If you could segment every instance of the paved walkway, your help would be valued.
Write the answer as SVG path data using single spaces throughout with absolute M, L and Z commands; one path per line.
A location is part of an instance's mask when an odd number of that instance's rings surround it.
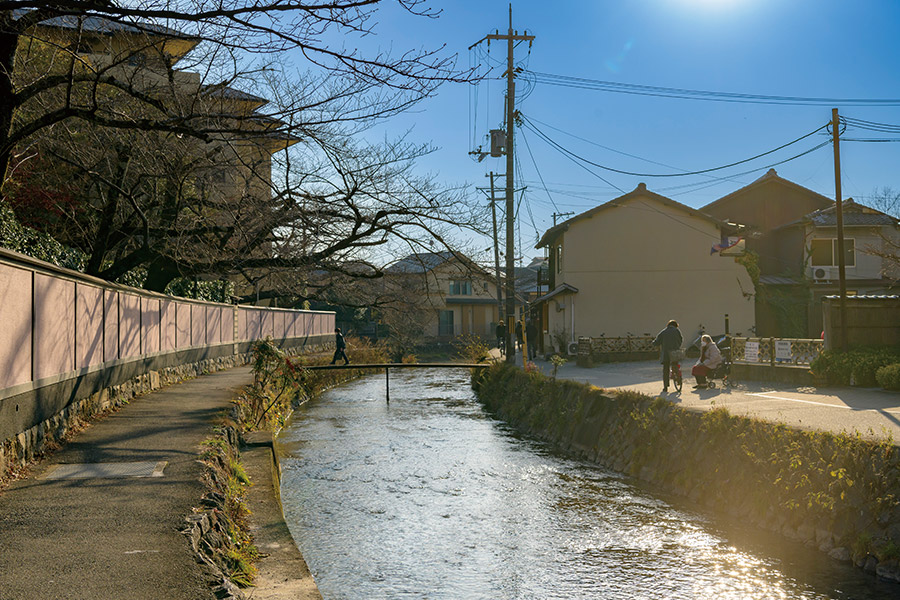
M 213 598 L 207 574 L 194 558 L 187 538 L 180 532 L 186 525 L 185 519 L 204 491 L 200 481 L 202 469 L 197 460 L 200 442 L 209 436 L 215 417 L 227 407 L 235 389 L 250 382 L 249 368 L 243 367 L 204 376 L 139 397 L 115 413 L 87 428 L 62 450 L 38 465 L 31 477 L 15 482 L 0 494 L 0 599 L 107 599 L 188 600 Z M 154 465 L 166 461 L 161 477 L 50 479 L 75 464 L 100 463 L 121 468 L 134 461 Z
M 710 390 L 696 390 L 691 388 L 695 382 L 689 371 L 696 359 L 687 359 L 681 363 L 685 378 L 682 393 L 674 393 L 671 384 L 669 394 L 662 394 L 662 378 L 661 365 L 655 361 L 601 364 L 592 368 L 579 368 L 572 359 L 559 369 L 557 377 L 590 384 L 601 388 L 634 390 L 650 395 L 660 395 L 686 408 L 704 410 L 724 405 L 731 413 L 779 422 L 795 427 L 836 432 L 858 432 L 864 436 L 881 438 L 890 435 L 896 443 L 900 443 L 900 393 L 872 388 L 838 387 L 819 388 L 786 384 L 743 381 L 729 387 Z M 539 360 L 535 362 L 546 374 L 553 370 L 549 362 Z

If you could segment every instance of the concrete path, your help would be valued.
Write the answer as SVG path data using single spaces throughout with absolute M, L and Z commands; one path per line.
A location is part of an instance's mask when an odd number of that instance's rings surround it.
M 213 598 L 206 573 L 194 558 L 187 538 L 179 531 L 185 527 L 185 518 L 204 492 L 200 482 L 201 466 L 197 461 L 201 441 L 209 436 L 216 415 L 226 409 L 235 389 L 250 382 L 250 369 L 245 367 L 208 375 L 134 399 L 128 406 L 87 428 L 62 450 L 37 466 L 31 477 L 15 482 L 0 494 L 0 599 L 185 600 Z M 159 472 L 161 461 L 166 463 L 161 477 L 91 477 L 76 479 L 54 479 L 76 464 L 97 463 L 124 469 L 127 463 L 142 463 Z
M 705 410 L 722 405 L 732 413 L 774 421 L 795 427 L 836 432 L 858 432 L 864 436 L 882 438 L 890 435 L 896 443 L 900 442 L 900 393 L 872 388 L 840 387 L 827 388 L 801 387 L 785 384 L 742 381 L 728 387 L 709 390 L 691 389 L 695 382 L 689 371 L 696 359 L 687 359 L 681 363 L 685 374 L 683 391 L 676 394 L 670 384 L 669 394 L 662 394 L 662 371 L 658 362 L 607 363 L 591 368 L 580 368 L 572 360 L 559 368 L 558 377 L 590 384 L 601 388 L 634 390 L 650 395 L 660 395 L 686 408 Z M 552 371 L 552 365 L 545 361 L 536 361 L 542 371 L 548 373 Z

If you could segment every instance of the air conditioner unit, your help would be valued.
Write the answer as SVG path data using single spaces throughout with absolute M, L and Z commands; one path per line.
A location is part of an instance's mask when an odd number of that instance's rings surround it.
M 816 283 L 830 283 L 838 277 L 837 268 L 829 266 L 814 266 L 810 268 L 810 278 Z
M 567 353 L 569 356 L 573 356 L 577 355 L 578 351 L 578 341 L 573 341 L 568 343 L 567 348 Z

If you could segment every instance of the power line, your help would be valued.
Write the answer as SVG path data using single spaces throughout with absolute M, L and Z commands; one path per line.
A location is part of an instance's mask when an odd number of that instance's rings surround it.
M 542 186 L 555 210 L 558 212 L 559 210 L 549 190 L 544 182 L 543 178 L 541 174 L 536 161 L 533 154 L 526 136 L 524 134 L 524 130 L 522 130 L 522 138 L 525 143 L 526 147 Z
M 534 125 L 528 117 L 522 115 L 522 119 L 527 126 L 549 143 L 559 150 L 595 167 L 612 172 L 626 175 L 644 177 L 680 177 L 694 175 L 699 175 L 729 168 L 752 161 L 771 154 L 812 136 L 826 128 L 827 124 L 822 126 L 811 132 L 775 148 L 756 155 L 752 157 L 721 166 L 689 172 L 660 174 L 631 172 L 601 165 L 582 157 L 560 145 Z
M 631 84 L 538 72 L 532 72 L 537 83 L 562 87 L 636 95 L 737 103 L 785 105 L 807 105 L 820 106 L 824 105 L 861 106 L 900 106 L 900 99 L 839 98 L 788 96 L 737 93 Z

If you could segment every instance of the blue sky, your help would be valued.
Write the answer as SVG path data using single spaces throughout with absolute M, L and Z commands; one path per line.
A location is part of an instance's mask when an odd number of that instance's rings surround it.
M 520 45 L 515 56 L 522 66 L 531 71 L 622 83 L 751 94 L 806 97 L 900 99 L 900 3 L 895 0 L 561 0 L 557 2 L 522 0 L 513 2 L 514 28 L 537 36 L 529 54 L 527 45 Z M 539 83 L 516 107 L 561 146 L 600 165 L 642 173 L 671 173 L 707 169 L 760 154 L 813 131 L 830 120 L 832 105 L 794 106 L 715 102 L 642 96 L 558 87 Z M 800 153 L 828 139 L 823 132 L 764 158 L 713 175 L 721 181 L 705 176 L 654 178 L 617 174 L 589 167 L 606 182 L 571 161 L 530 130 L 517 130 L 516 142 L 521 174 L 527 189 L 519 210 L 522 252 L 526 258 L 541 254 L 532 248 L 538 236 L 553 224 L 552 212 L 581 212 L 635 188 L 643 180 L 652 190 L 697 208 L 742 187 L 765 173 L 769 165 Z M 499 68 L 479 86 L 447 85 L 410 112 L 388 122 L 378 131 L 398 135 L 411 128 L 411 139 L 435 144 L 439 149 L 419 165 L 446 183 L 463 183 L 484 187 L 488 170 L 505 173 L 505 158 L 476 162 L 467 154 L 492 127 L 502 126 L 504 85 Z M 492 43 L 489 57 L 470 54 L 467 47 L 496 29 L 506 32 L 509 2 L 494 0 L 456 0 L 429 4 L 443 11 L 438 19 L 411 18 L 391 8 L 380 13 L 372 42 L 396 50 L 445 44 L 448 53 L 458 53 L 459 67 L 505 61 L 505 46 Z M 877 188 L 888 186 L 900 191 L 900 143 L 844 142 L 841 146 L 844 196 L 864 201 Z M 834 194 L 833 154 L 830 145 L 776 167 L 779 175 L 832 198 Z M 900 126 L 900 107 L 835 105 L 843 116 Z M 848 129 L 846 137 L 900 138 L 900 134 L 875 133 Z

